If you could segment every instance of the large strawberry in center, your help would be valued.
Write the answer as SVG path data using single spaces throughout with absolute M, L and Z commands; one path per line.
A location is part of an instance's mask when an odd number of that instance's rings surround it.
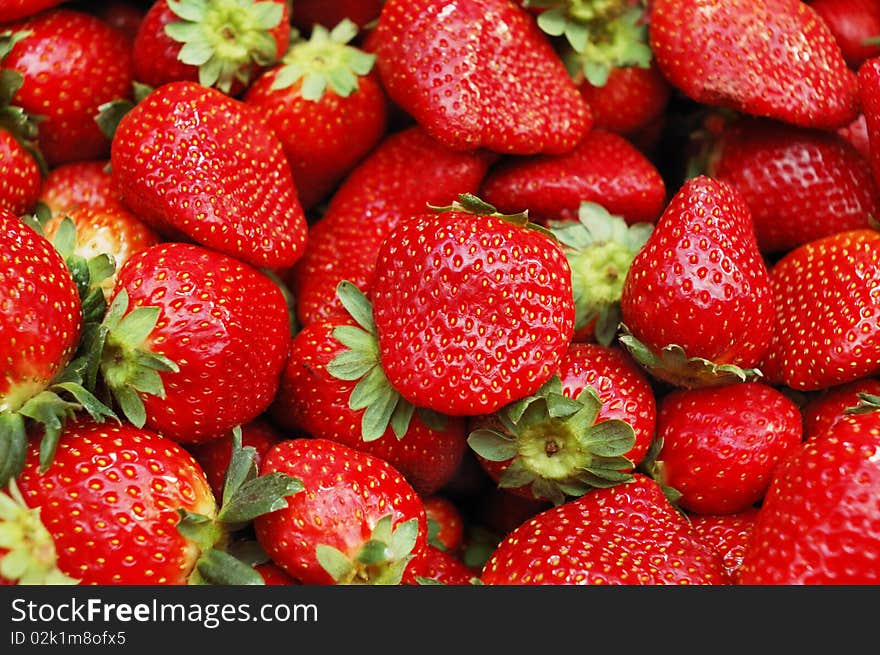
M 307 233 L 305 218 L 282 145 L 253 108 L 218 91 L 192 82 L 174 82 L 158 87 L 121 119 L 111 145 L 112 176 L 127 207 L 168 239 L 194 241 L 259 267 L 285 268 L 293 264 L 304 252 Z

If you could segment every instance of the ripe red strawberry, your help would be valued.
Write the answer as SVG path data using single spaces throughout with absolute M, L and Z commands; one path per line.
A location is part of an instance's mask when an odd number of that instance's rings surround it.
M 432 546 L 448 553 L 458 553 L 462 547 L 464 535 L 464 519 L 460 510 L 456 504 L 446 496 L 435 494 L 422 497 L 428 523 L 428 541 Z
M 412 404 L 454 416 L 488 414 L 513 401 L 534 394 L 553 375 L 573 336 L 574 312 L 570 268 L 557 241 L 529 225 L 524 215 L 502 217 L 490 206 L 473 196 L 463 195 L 454 205 L 402 221 L 388 234 L 379 252 L 371 292 L 381 365 L 391 386 Z
M 613 67 L 604 84 L 597 86 L 584 79 L 577 86 L 591 109 L 595 128 L 607 130 L 626 136 L 630 141 L 634 141 L 641 133 L 663 117 L 672 93 L 672 88 L 657 66 L 653 60 L 648 67 L 637 66 Z
M 541 32 L 532 16 L 510 0 L 386 0 L 371 40 L 377 56 L 376 65 L 389 96 L 440 142 L 453 149 L 470 150 L 480 147 L 511 154 L 562 153 L 572 149 L 592 126 L 591 113 L 546 35 Z
M 846 410 L 859 406 L 861 392 L 880 396 L 880 379 L 872 377 L 867 377 L 840 385 L 822 390 L 809 398 L 801 409 L 803 424 L 804 439 L 811 439 L 827 431 L 838 421 L 844 419 L 848 416 Z
M 59 4 L 61 4 L 62 0 L 5 0 L 0 6 L 0 24 L 27 17 Z
M 363 28 L 379 17 L 384 0 L 297 0 L 295 10 L 290 17 L 294 26 L 307 33 L 317 24 L 331 28 L 346 18 Z
M 868 60 L 858 69 L 859 96 L 867 134 L 869 156 L 875 181 L 880 185 L 880 56 Z
M 98 209 L 108 205 L 121 206 L 121 201 L 113 185 L 108 160 L 83 160 L 60 165 L 51 169 L 43 181 L 38 200 L 49 208 L 51 215 L 65 214 L 81 207 L 88 207 Z
M 880 42 L 877 37 L 880 37 L 880 5 L 874 0 L 812 0 L 809 5 L 825 22 L 837 42 L 848 65 L 857 70 L 866 60 L 880 55 Z
M 666 199 L 665 182 L 652 162 L 623 137 L 612 132 L 594 129 L 572 151 L 559 155 L 538 155 L 528 158 L 507 158 L 495 165 L 483 182 L 479 195 L 503 212 L 511 213 L 528 210 L 530 218 L 540 223 L 557 219 L 574 220 L 581 202 L 596 202 L 613 214 L 623 216 L 628 223 L 655 222 L 665 207 Z
M 283 0 L 214 0 L 207 2 L 192 0 L 157 0 L 152 3 L 140 23 L 133 42 L 134 75 L 139 82 L 155 87 L 175 81 L 193 81 L 232 95 L 239 95 L 260 72 L 276 62 L 287 49 L 291 36 L 289 4 Z
M 754 525 L 752 537 L 739 571 L 738 583 L 745 585 L 846 585 L 877 584 L 880 580 L 876 559 L 880 545 L 878 495 L 880 491 L 880 467 L 876 456 L 880 445 L 880 413 L 875 411 L 850 417 L 836 423 L 825 432 L 807 441 L 777 468 Z
M 555 377 L 536 394 L 490 415 L 472 420 L 468 442 L 491 477 L 503 488 L 515 493 L 560 504 L 572 496 L 580 496 L 596 487 L 606 487 L 631 479 L 631 473 L 648 451 L 654 437 L 656 407 L 653 392 L 646 376 L 622 349 L 596 344 L 576 343 L 571 345 L 560 363 Z
M 657 420 L 657 437 L 661 444 L 657 457 L 659 465 L 658 481 L 678 492 L 677 504 L 687 511 L 698 514 L 734 514 L 745 510 L 759 502 L 763 497 L 776 465 L 798 447 L 802 438 L 801 415 L 795 403 L 773 387 L 757 382 L 747 382 L 720 387 L 672 390 L 659 401 Z
M 827 25 L 808 3 L 794 0 L 654 0 L 649 15 L 649 41 L 658 66 L 672 85 L 697 102 L 716 107 L 727 107 L 750 115 L 767 117 L 801 126 L 831 129 L 842 127 L 854 119 L 858 110 L 857 87 L 854 74 L 847 66 L 839 46 Z
M 191 240 L 259 267 L 280 268 L 291 266 L 303 253 L 307 236 L 307 225 L 281 144 L 253 108 L 218 91 L 192 82 L 173 82 L 157 88 L 121 118 L 113 138 L 111 153 L 112 178 L 126 206 L 168 240 Z
M 289 350 L 290 329 L 286 303 L 280 288 L 267 275 L 238 260 L 197 245 L 171 242 L 157 244 L 133 254 L 119 272 L 104 327 L 108 333 L 101 356 L 102 377 L 126 416 L 136 425 L 145 425 L 180 443 L 197 443 L 220 437 L 234 427 L 249 422 L 266 410 L 274 397 Z
M 855 120 L 848 125 L 836 131 L 840 135 L 856 148 L 856 150 L 869 162 L 871 158 L 870 153 L 869 138 L 867 129 L 867 125 L 864 113 L 860 113 Z
M 32 209 L 37 201 L 43 181 L 42 175 L 38 161 L 16 138 L 13 133 L 5 129 L 0 129 L 0 168 L 5 172 L 0 181 L 0 208 L 7 210 L 16 215 L 21 215 Z
M 75 240 L 72 253 L 88 260 L 103 255 L 108 255 L 115 270 L 99 283 L 108 299 L 115 283 L 115 271 L 122 267 L 133 254 L 161 242 L 160 237 L 151 229 L 120 204 L 109 204 L 102 208 L 97 209 L 86 206 L 55 214 L 43 226 L 43 233 L 49 240 L 54 240 L 64 220 L 69 218 L 75 230 Z
M 583 201 L 578 210 L 578 221 L 556 220 L 548 222 L 548 228 L 561 243 L 571 270 L 573 295 L 575 304 L 575 341 L 596 341 L 603 345 L 611 345 L 617 336 L 620 322 L 620 298 L 630 265 L 647 240 L 653 228 L 651 223 L 639 223 L 628 225 L 623 217 L 610 214 L 602 205 Z
M 287 499 L 287 506 L 254 519 L 255 533 L 260 544 L 273 561 L 290 575 L 305 584 L 347 584 L 356 583 L 389 584 L 411 583 L 424 572 L 427 529 L 425 510 L 416 492 L 393 467 L 384 460 L 329 440 L 296 438 L 284 441 L 269 451 L 261 467 L 261 473 L 281 472 L 299 478 L 305 491 Z
M 357 384 L 347 375 L 342 378 L 332 375 L 332 363 L 345 353 L 360 353 L 360 349 L 351 350 L 336 337 L 337 330 L 358 330 L 351 318 L 342 314 L 306 325 L 293 337 L 287 362 L 282 372 L 279 388 L 270 410 L 272 416 L 279 425 L 316 437 L 335 441 L 386 460 L 401 472 L 410 484 L 422 495 L 434 493 L 450 480 L 457 470 L 466 446 L 465 426 L 461 419 L 438 418 L 433 424 L 425 414 L 417 413 L 410 421 L 406 411 L 412 413 L 413 407 L 403 401 L 379 403 L 383 410 L 389 407 L 397 414 L 383 413 L 379 416 L 362 406 L 352 407 L 351 399 Z M 359 330 L 356 335 L 375 347 L 375 336 Z M 402 423 L 391 419 L 392 415 L 403 418 Z M 378 368 L 374 353 L 373 368 Z
M 610 585 L 725 584 L 726 580 L 720 556 L 692 530 L 688 521 L 673 508 L 656 482 L 637 474 L 632 481 L 592 492 L 541 513 L 508 534 L 486 562 L 480 579 L 486 585 L 521 585 L 554 584 Z
M 426 550 L 426 566 L 422 575 L 416 581 L 421 584 L 461 585 L 478 584 L 478 578 L 471 569 L 460 559 L 446 551 L 429 544 Z
M 765 119 L 746 119 L 727 124 L 712 156 L 709 174 L 736 186 L 748 205 L 752 215 L 759 248 L 763 253 L 785 252 L 810 241 L 839 232 L 868 226 L 870 217 L 880 217 L 880 192 L 873 178 L 869 162 L 844 138 L 833 132 L 789 126 Z
M 33 444 L 29 447 L 25 468 L 17 481 L 28 507 L 40 509 L 40 517 L 54 542 L 57 553 L 57 565 L 61 572 L 83 584 L 186 584 L 201 554 L 200 546 L 188 539 L 176 529 L 181 509 L 215 519 L 217 511 L 216 503 L 202 471 L 190 455 L 176 444 L 154 432 L 125 425 L 86 423 L 69 424 L 60 440 L 52 465 L 43 473 L 39 472 L 39 451 Z
M 772 344 L 760 366 L 768 380 L 802 391 L 821 390 L 880 372 L 880 336 L 878 332 L 877 294 L 880 287 L 880 233 L 869 229 L 843 232 L 807 243 L 789 252 L 773 266 L 770 272 L 772 294 L 777 316 Z
M 282 569 L 276 565 L 270 562 L 265 562 L 254 567 L 263 579 L 265 585 L 272 585 L 276 586 L 287 585 L 295 585 L 299 584 L 295 579 L 290 576 Z
M 388 120 L 387 101 L 377 74 L 372 67 L 375 57 L 347 43 L 357 35 L 357 25 L 347 20 L 330 30 L 317 24 L 309 40 L 295 41 L 280 63 L 258 76 L 245 93 L 242 100 L 258 109 L 282 143 L 303 207 L 309 209 L 327 196 L 350 170 L 373 149 L 384 135 Z
M 194 457 L 204 472 L 215 498 L 222 498 L 225 477 L 230 464 L 234 446 L 232 434 L 201 443 L 189 444 L 185 447 Z M 283 439 L 282 435 L 264 416 L 260 416 L 241 426 L 241 446 L 254 448 L 254 461 L 258 470 L 266 453 L 277 443 Z
M 95 118 L 104 103 L 131 97 L 133 77 L 130 46 L 123 35 L 94 15 L 62 6 L 4 26 L 9 30 L 26 32 L 27 36 L 17 41 L 2 61 L 3 68 L 19 74 L 23 82 L 10 101 L 38 121 L 37 145 L 49 166 L 77 160 L 102 158 L 109 153 L 110 142 L 100 129 Z
M 759 511 L 758 507 L 751 507 L 743 511 L 732 514 L 722 514 L 718 515 L 700 514 L 689 515 L 688 519 L 694 531 L 721 555 L 724 569 L 729 581 L 735 585 L 745 552 L 749 544 L 756 519 Z
M 655 376 L 679 386 L 698 386 L 750 377 L 756 372 L 741 370 L 755 366 L 769 347 L 775 318 L 767 270 L 758 250 L 750 212 L 739 192 L 728 183 L 703 176 L 697 176 L 686 181 L 672 199 L 642 249 L 632 262 L 624 284 L 621 300 L 622 318 L 628 332 L 621 337 L 624 344 Z
M 387 233 L 402 219 L 424 211 L 427 205 L 444 206 L 453 202 L 459 193 L 476 193 L 489 165 L 490 157 L 486 152 L 455 152 L 439 144 L 420 127 L 411 126 L 387 136 L 349 175 L 332 196 L 326 213 L 310 226 L 308 247 L 287 278 L 296 301 L 298 319 L 303 326 L 343 310 L 335 292 L 339 281 L 346 280 L 365 291 L 373 278 L 377 253 Z

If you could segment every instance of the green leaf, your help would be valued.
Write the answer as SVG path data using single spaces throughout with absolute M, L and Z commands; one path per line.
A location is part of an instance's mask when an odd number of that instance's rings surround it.
M 131 424 L 139 428 L 144 426 L 146 422 L 146 409 L 137 391 L 130 387 L 124 386 L 111 389 L 111 392 L 119 406 L 121 411 Z
M 283 6 L 277 2 L 262 1 L 254 3 L 251 8 L 254 18 L 261 29 L 268 31 L 273 29 L 279 25 L 283 17 Z
M 373 539 L 366 541 L 358 553 L 357 558 L 357 562 L 368 566 L 384 563 L 388 559 L 386 555 L 387 546 L 384 542 Z
M 170 10 L 178 17 L 186 21 L 198 22 L 204 19 L 207 9 L 208 0 L 168 0 L 167 4 Z
M 327 364 L 327 372 L 332 376 L 341 380 L 351 381 L 358 380 L 365 376 L 376 364 L 376 359 L 372 355 L 360 350 L 349 349 L 340 353 Z
M 398 400 L 392 413 L 390 420 L 390 424 L 395 436 L 399 439 L 403 438 L 407 432 L 415 409 L 413 404 L 398 396 Z
M 224 475 L 224 484 L 222 492 L 221 508 L 228 506 L 232 498 L 246 481 L 256 478 L 258 474 L 256 463 L 256 451 L 252 446 L 242 447 L 242 432 L 240 426 L 234 426 L 231 437 L 232 443 L 230 462 Z
M 9 412 L 2 412 L 0 416 L 0 489 L 4 488 L 10 481 L 18 476 L 23 469 L 25 462 L 28 442 L 24 419 L 20 414 Z
M 549 9 L 539 14 L 537 18 L 537 23 L 542 31 L 551 36 L 562 36 L 565 30 L 567 22 L 567 18 L 565 9 Z
M 615 457 L 624 455 L 630 451 L 635 444 L 636 440 L 635 432 L 630 424 L 620 419 L 611 419 L 601 421 L 592 426 L 580 439 L 581 443 L 593 454 L 604 457 Z
M 315 72 L 308 72 L 303 79 L 300 89 L 300 93 L 304 99 L 312 101 L 319 101 L 327 87 L 327 79 L 323 74 Z
M 316 558 L 321 567 L 338 583 L 347 579 L 354 573 L 354 564 L 349 558 L 336 548 L 323 544 L 319 544 L 316 548 Z
M 221 509 L 219 519 L 225 523 L 235 524 L 248 522 L 259 516 L 287 507 L 286 497 L 302 492 L 304 488 L 302 482 L 298 479 L 280 472 L 273 472 L 244 482 Z
M 150 334 L 157 324 L 160 312 L 159 308 L 155 306 L 137 307 L 123 317 L 113 332 L 113 341 L 126 349 L 134 349 L 140 347 Z
M 501 462 L 509 460 L 515 457 L 518 453 L 516 440 L 509 438 L 498 432 L 486 429 L 478 429 L 471 432 L 467 438 L 467 442 L 474 452 L 486 460 L 496 462 Z
M 198 572 L 205 583 L 209 584 L 230 586 L 253 585 L 264 585 L 265 582 L 260 574 L 251 566 L 224 551 L 213 548 L 202 555 L 199 559 L 197 565 Z
M 372 312 L 372 305 L 364 293 L 355 285 L 349 281 L 343 280 L 337 286 L 336 290 L 337 296 L 345 309 L 360 326 L 369 333 L 375 334 L 376 330 Z
M 205 41 L 197 41 L 199 40 L 187 41 L 184 39 L 177 38 L 174 40 L 185 41 L 184 45 L 179 49 L 178 58 L 183 63 L 194 66 L 202 66 L 208 62 L 214 54 L 214 49 L 212 45 Z M 170 32 L 168 28 L 172 27 L 172 25 L 166 25 L 166 33 L 175 38 Z
M 392 559 L 396 560 L 401 559 L 412 553 L 416 543 L 419 529 L 418 520 L 414 518 L 408 520 L 397 526 L 392 535 L 389 546 Z
M 519 488 L 531 484 L 536 481 L 537 476 L 535 472 L 527 468 L 519 458 L 515 458 L 499 477 L 498 483 L 500 487 L 507 488 Z

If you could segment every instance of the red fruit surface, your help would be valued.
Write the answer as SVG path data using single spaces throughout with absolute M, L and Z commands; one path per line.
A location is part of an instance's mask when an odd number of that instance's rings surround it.
M 291 19 L 292 24 L 308 34 L 316 23 L 331 29 L 337 25 L 342 19 L 347 18 L 362 28 L 379 17 L 384 0 L 297 0 Z
M 459 551 L 463 543 L 464 531 L 464 520 L 461 512 L 454 502 L 442 495 L 435 494 L 422 498 L 429 524 L 429 541 L 435 546 L 449 553 L 455 553 Z M 431 525 L 432 521 L 437 527 L 436 532 L 432 532 Z
M 831 429 L 834 424 L 848 417 L 844 410 L 858 405 L 860 401 L 858 393 L 866 393 L 880 396 L 880 379 L 871 376 L 822 390 L 815 394 L 810 396 L 801 410 L 803 422 L 804 440 L 819 436 Z
M 880 5 L 874 0 L 812 0 L 809 5 L 825 22 L 840 47 L 845 60 L 851 68 L 856 69 L 869 58 L 880 56 L 880 44 L 865 43 L 866 40 L 880 36 Z
M 316 559 L 315 549 L 319 545 L 333 546 L 353 558 L 361 549 L 380 520 L 390 514 L 394 528 L 414 518 L 418 523 L 418 534 L 404 576 L 405 582 L 424 572 L 427 543 L 427 525 L 425 511 L 421 500 L 413 489 L 391 465 L 379 458 L 324 439 L 291 439 L 275 446 L 266 456 L 260 470 L 261 475 L 279 471 L 298 478 L 304 484 L 304 490 L 287 499 L 287 507 L 257 517 L 254 522 L 257 539 L 275 563 L 304 584 L 334 584 L 334 580 Z
M 592 491 L 581 497 L 545 511 L 518 527 L 505 537 L 486 563 L 481 576 L 482 583 L 489 585 L 579 584 L 586 585 L 608 585 L 725 584 L 726 580 L 720 556 L 693 531 L 685 518 L 677 512 L 665 497 L 656 482 L 640 475 L 631 482 Z
M 43 180 L 39 165 L 33 155 L 26 150 L 9 131 L 0 128 L 0 170 L 3 174 L 0 178 L 0 207 L 17 215 L 21 215 L 32 209 L 39 195 Z
M 109 168 L 109 160 L 83 160 L 59 165 L 52 168 L 42 183 L 38 200 L 47 205 L 53 215 L 72 211 L 84 207 L 100 209 L 108 205 L 121 205 L 121 201 L 112 181 Z
M 512 224 L 501 218 L 452 210 L 418 216 L 398 224 L 385 239 L 377 257 L 376 274 L 371 290 L 382 366 L 392 386 L 412 404 L 455 416 L 491 413 L 515 399 L 531 395 L 553 375 L 573 336 L 574 312 L 570 268 L 559 245 L 540 232 Z
M 573 149 L 593 124 L 590 111 L 549 40 L 527 12 L 510 0 L 386 0 L 370 40 L 377 56 L 376 65 L 389 96 L 440 142 L 453 149 L 470 150 L 481 147 L 510 154 L 561 153 Z
M 700 514 L 689 515 L 688 518 L 694 531 L 721 555 L 724 568 L 730 582 L 735 584 L 743 559 L 746 549 L 750 542 L 755 521 L 759 511 L 757 507 L 751 507 L 740 512 L 720 515 Z
M 249 422 L 266 410 L 274 397 L 289 350 L 290 330 L 286 303 L 278 286 L 260 271 L 238 260 L 197 245 L 171 242 L 158 244 L 134 254 L 118 272 L 114 297 L 124 288 L 129 296 L 130 307 L 155 306 L 160 308 L 158 322 L 144 344 L 153 352 L 163 355 L 178 364 L 179 372 L 162 372 L 166 397 L 141 394 L 147 416 L 146 425 L 181 443 L 197 443 L 222 436 L 236 426 Z
M 430 545 L 426 548 L 426 566 L 421 578 L 445 585 L 465 585 L 474 584 L 474 580 L 478 578 L 471 569 L 461 560 L 448 552 Z
M 164 237 L 171 240 L 191 240 L 259 267 L 280 268 L 290 266 L 302 255 L 307 239 L 307 226 L 281 143 L 253 108 L 218 91 L 192 82 L 173 82 L 155 89 L 121 119 L 113 139 L 111 154 L 112 179 L 127 207 Z
M 772 387 L 758 382 L 747 382 L 721 387 L 673 390 L 659 401 L 656 436 L 663 442 L 657 458 L 662 463 L 663 483 L 681 493 L 678 505 L 689 512 L 699 514 L 731 514 L 744 511 L 762 499 L 777 464 L 800 445 L 802 437 L 801 416 L 796 405 L 784 395 Z
M 184 537 L 177 529 L 178 508 L 213 518 L 216 513 L 216 503 L 203 472 L 193 458 L 182 447 L 150 430 L 136 428 L 128 424 L 99 424 L 86 421 L 69 425 L 63 432 L 52 464 L 45 473 L 39 474 L 39 449 L 34 441 L 29 448 L 25 468 L 17 482 L 28 505 L 41 508 L 41 518 L 54 540 L 58 558 L 58 568 L 81 584 L 126 585 L 186 584 L 200 553 L 198 546 Z

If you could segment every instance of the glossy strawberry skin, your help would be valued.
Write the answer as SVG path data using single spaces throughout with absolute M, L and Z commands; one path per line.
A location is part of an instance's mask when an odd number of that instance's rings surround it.
M 857 76 L 859 89 L 859 97 L 865 122 L 865 129 L 867 133 L 868 149 L 873 174 L 876 183 L 880 185 L 880 56 L 868 60 L 859 68 Z
M 6 27 L 12 30 L 29 30 L 31 35 L 17 42 L 3 62 L 4 68 L 15 70 L 23 76 L 23 84 L 13 97 L 12 103 L 21 107 L 32 116 L 42 116 L 38 124 L 38 145 L 49 166 L 77 160 L 102 158 L 109 153 L 110 143 L 94 119 L 103 103 L 131 97 L 133 77 L 130 47 L 123 35 L 95 16 L 85 12 L 61 7 L 38 14 Z
M 461 419 L 448 418 L 443 429 L 433 429 L 425 425 L 417 415 L 413 417 L 405 434 L 399 439 L 390 427 L 376 440 L 364 441 L 361 435 L 361 421 L 364 410 L 351 410 L 348 400 L 357 381 L 345 381 L 332 376 L 327 369 L 327 364 L 346 349 L 332 334 L 338 326 L 355 324 L 349 317 L 338 315 L 334 318 L 314 322 L 301 329 L 292 339 L 289 356 L 282 372 L 278 391 L 270 408 L 274 421 L 287 429 L 303 432 L 313 437 L 328 439 L 386 460 L 398 469 L 417 492 L 423 495 L 434 493 L 450 480 L 457 470 L 466 446 L 465 426 Z
M 424 557 L 427 546 L 427 525 L 425 511 L 420 498 L 412 488 L 394 468 L 384 460 L 329 440 L 296 438 L 284 441 L 269 451 L 260 469 L 261 475 L 279 471 L 298 478 L 304 484 L 304 491 L 288 498 L 286 507 L 258 517 L 254 521 L 256 536 L 265 551 L 277 565 L 304 584 L 333 584 L 334 580 L 318 563 L 314 552 L 318 544 L 332 546 L 351 556 L 355 555 L 369 538 L 377 522 L 388 514 L 392 515 L 393 527 L 415 518 L 418 523 L 418 533 L 411 560 L 404 575 L 405 582 L 422 573 L 425 565 Z
M 880 5 L 873 0 L 813 0 L 809 3 L 813 10 L 821 16 L 834 36 L 848 65 L 855 70 L 866 60 L 880 55 L 880 44 L 865 44 L 866 40 L 880 35 Z
M 447 585 L 471 585 L 476 577 L 471 569 L 462 561 L 448 552 L 435 547 L 429 544 L 426 550 L 426 567 L 422 577 Z
M 876 455 L 880 442 L 880 414 L 876 412 L 851 417 L 832 426 L 827 432 L 807 441 L 777 468 L 755 523 L 751 540 L 738 575 L 738 583 L 744 585 L 850 585 L 877 584 L 880 579 L 876 565 L 876 555 L 880 538 L 877 527 L 880 513 L 880 471 Z
M 350 170 L 374 148 L 385 134 L 388 121 L 387 100 L 376 71 L 358 77 L 357 89 L 345 98 L 328 88 L 318 101 L 304 99 L 301 93 L 302 82 L 275 91 L 271 87 L 282 67 L 277 66 L 260 75 L 246 90 L 243 100 L 258 110 L 282 142 L 298 192 L 301 205 L 307 210 L 328 196 Z
M 109 170 L 109 160 L 84 160 L 62 164 L 51 169 L 40 187 L 39 201 L 47 206 L 53 215 L 61 214 L 85 207 L 100 209 L 108 205 L 114 206 L 122 204 L 114 185 Z
M 858 405 L 860 401 L 858 394 L 865 393 L 880 396 L 880 379 L 873 377 L 867 377 L 822 390 L 809 398 L 801 409 L 804 429 L 804 439 L 808 439 L 818 436 L 827 431 L 837 422 L 847 417 L 845 410 Z
M 375 276 L 371 290 L 382 366 L 392 386 L 413 404 L 453 416 L 489 414 L 515 399 L 532 394 L 552 376 L 573 337 L 574 314 L 570 269 L 560 246 L 541 232 L 512 224 L 496 216 L 481 216 L 455 210 L 420 215 L 401 223 L 385 238 L 377 259 Z
M 101 424 L 85 421 L 72 424 L 64 429 L 53 461 L 46 473 L 38 474 L 39 452 L 35 442 L 30 445 L 24 471 L 17 480 L 28 506 L 41 508 L 41 519 L 54 538 L 60 570 L 83 584 L 130 585 L 186 584 L 200 551 L 177 531 L 178 508 L 214 518 L 216 503 L 203 472 L 189 453 L 175 443 L 150 430 L 136 428 L 128 424 Z
M 592 491 L 581 497 L 545 511 L 515 529 L 504 538 L 485 565 L 481 577 L 483 584 L 491 585 L 583 584 L 588 585 L 610 585 L 723 584 L 727 582 L 719 555 L 692 531 L 686 519 L 677 512 L 663 495 L 657 483 L 639 474 L 632 482 Z
M 243 262 L 197 245 L 171 242 L 158 244 L 134 254 L 118 272 L 115 293 L 125 288 L 131 306 L 158 306 L 160 310 L 158 323 L 147 339 L 147 347 L 179 364 L 179 371 L 162 373 L 166 398 L 142 394 L 147 416 L 147 426 L 181 443 L 197 443 L 222 436 L 234 427 L 250 421 L 266 410 L 274 397 L 289 350 L 290 332 L 286 303 L 278 286 L 266 275 Z
M 562 153 L 574 147 L 592 126 L 591 113 L 545 34 L 536 25 L 533 17 L 510 0 L 452 2 L 448 0 L 387 0 L 371 37 L 377 57 L 376 65 L 389 96 L 440 142 L 453 149 L 470 150 L 480 147 L 511 154 Z
M 291 16 L 292 24 L 307 33 L 311 31 L 314 24 L 319 24 L 331 29 L 337 25 L 342 19 L 347 18 L 362 28 L 379 17 L 384 0 L 298 0 L 294 11 Z
M 56 374 L 65 368 L 76 350 L 82 326 L 82 310 L 76 285 L 62 258 L 49 241 L 24 225 L 17 216 L 5 210 L 0 210 L 0 308 L 0 358 L 4 363 L 4 374 L 0 379 L 0 411 L 19 409 L 23 403 L 44 389 Z
M 34 158 L 15 138 L 10 132 L 0 129 L 0 168 L 5 172 L 0 182 L 0 207 L 17 215 L 21 215 L 32 209 L 39 195 L 42 184 L 42 176 L 38 163 Z
M 385 137 L 372 153 L 356 166 L 331 197 L 327 211 L 310 226 L 308 246 L 301 260 L 296 263 L 287 278 L 296 299 L 297 317 L 303 326 L 342 310 L 336 294 L 336 287 L 341 280 L 348 280 L 365 292 L 374 277 L 376 256 L 385 236 L 402 219 L 424 211 L 427 205 L 445 206 L 454 201 L 459 193 L 476 193 L 492 159 L 487 152 L 455 152 L 441 145 L 419 126 L 410 126 Z
M 667 206 L 647 242 L 633 261 L 625 281 L 621 302 L 623 321 L 635 337 L 656 351 L 670 344 L 679 344 L 689 357 L 700 357 L 719 363 L 748 367 L 756 364 L 767 350 L 775 321 L 767 269 L 757 249 L 750 211 L 738 191 L 727 183 L 703 176 L 686 181 Z
M 121 119 L 113 139 L 111 151 L 112 179 L 124 202 L 136 215 L 167 239 L 194 241 L 258 267 L 279 268 L 290 266 L 302 255 L 307 239 L 307 225 L 281 144 L 253 108 L 218 91 L 192 82 L 173 82 L 157 88 Z
M 806 127 L 829 129 L 841 127 L 855 118 L 858 109 L 856 77 L 847 66 L 836 40 L 826 24 L 808 4 L 799 0 L 700 0 L 693 2 L 678 0 L 656 0 L 651 5 L 649 17 L 649 42 L 659 67 L 670 82 L 695 101 L 712 106 L 725 107 L 754 116 L 762 116 Z M 702 47 L 711 42 L 714 47 Z
M 464 535 L 464 519 L 460 510 L 454 502 L 444 495 L 435 494 L 423 496 L 423 504 L 425 508 L 427 519 L 436 523 L 438 529 L 434 537 L 437 547 L 449 553 L 458 553 L 462 547 Z
M 807 243 L 789 252 L 773 266 L 770 272 L 772 292 L 777 315 L 773 341 L 760 367 L 768 379 L 802 391 L 812 391 L 842 384 L 876 373 L 880 364 L 880 344 L 876 299 L 880 276 L 880 233 L 869 229 L 843 232 Z
M 758 507 L 752 507 L 733 514 L 692 514 L 687 516 L 693 529 L 703 540 L 714 548 L 721 556 L 725 572 L 731 584 L 735 585 L 745 552 L 750 542 L 756 519 L 759 511 Z
M 510 158 L 495 165 L 483 182 L 479 196 L 503 212 L 512 213 L 528 210 L 531 219 L 541 223 L 550 220 L 576 220 L 578 207 L 585 201 L 599 203 L 612 214 L 623 216 L 628 223 L 655 222 L 666 205 L 666 188 L 664 180 L 653 163 L 625 138 L 610 131 L 594 129 L 570 152 L 559 155 L 539 155 L 529 158 Z
M 153 87 L 177 81 L 186 81 L 197 82 L 199 78 L 199 71 L 197 67 L 183 62 L 178 58 L 182 45 L 166 34 L 165 25 L 182 20 L 169 9 L 167 0 L 158 0 L 152 3 L 140 22 L 132 43 L 133 70 L 135 77 L 138 81 Z M 269 32 L 276 43 L 276 57 L 281 58 L 290 43 L 290 15 L 288 3 L 278 0 L 270 0 L 283 6 L 281 22 Z M 229 93 L 234 96 L 239 95 L 247 86 L 238 79 L 230 88 Z M 245 73 L 255 78 L 259 67 L 253 64 Z
M 772 387 L 755 381 L 721 387 L 674 390 L 663 397 L 658 407 L 657 436 L 663 443 L 657 458 L 662 464 L 663 482 L 681 494 L 678 504 L 687 511 L 699 514 L 733 514 L 747 509 L 762 499 L 776 464 L 800 445 L 802 437 L 801 417 L 796 404 Z
M 869 217 L 880 215 L 880 192 L 873 178 L 869 162 L 847 141 L 833 132 L 788 126 L 767 120 L 742 120 L 725 128 L 717 152 L 712 175 L 737 187 L 747 203 L 752 214 L 758 245 L 763 254 L 785 252 L 809 241 L 847 230 L 868 227 Z
M 8 22 L 28 17 L 48 8 L 61 4 L 62 0 L 6 0 L 0 8 L 0 22 Z

